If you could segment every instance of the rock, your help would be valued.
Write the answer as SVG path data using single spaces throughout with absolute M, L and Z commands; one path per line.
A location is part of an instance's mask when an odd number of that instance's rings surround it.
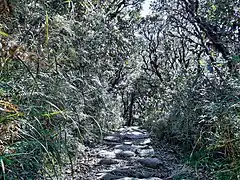
M 132 126 L 128 127 L 130 130 L 139 130 L 141 128 L 138 126 Z
M 151 144 L 151 139 L 150 138 L 146 138 L 148 139 L 139 140 L 139 144 L 142 145 L 147 145 Z
M 103 139 L 106 141 L 115 142 L 120 142 L 121 141 L 119 137 L 117 136 L 107 136 Z
M 163 165 L 163 162 L 161 161 L 157 158 L 143 158 L 145 159 L 141 159 L 139 160 L 140 164 L 142 164 L 144 166 L 152 168 L 159 168 L 159 166 Z
M 134 143 L 130 141 L 124 141 L 123 144 L 126 145 L 132 145 Z
M 136 131 L 131 131 L 133 132 L 129 132 L 122 134 L 123 138 L 124 139 L 128 139 L 135 140 L 140 139 L 149 138 L 149 134 Z
M 112 173 L 119 176 L 126 177 L 138 177 L 138 175 L 139 173 L 129 167 L 127 169 L 127 167 L 123 169 L 115 169 L 115 170 L 110 173 Z
M 99 179 L 102 180 L 114 180 L 123 178 L 123 176 L 120 176 L 108 173 L 103 174 Z
M 105 159 L 100 160 L 99 163 L 101 165 L 107 165 L 118 164 L 118 161 L 115 159 L 103 158 Z
M 114 149 L 114 153 L 117 154 L 121 153 L 123 150 L 119 149 Z
M 163 180 L 160 178 L 154 177 L 150 178 L 146 178 L 142 179 L 130 177 L 123 177 L 125 178 L 121 178 L 117 180 Z
M 115 144 L 114 149 L 126 150 L 135 152 L 137 149 L 143 149 L 149 146 L 134 145 L 129 145 L 119 144 L 121 145 L 116 145 Z
M 116 145 L 115 144 L 114 149 L 127 150 L 132 150 L 132 146 L 131 145 L 127 145 L 119 144 L 121 145 Z
M 137 155 L 138 153 L 140 157 L 150 157 L 154 156 L 155 152 L 154 154 L 154 149 L 153 148 L 150 148 L 146 149 L 137 149 L 136 151 Z
M 70 174 L 72 173 L 72 170 L 71 169 L 67 169 L 65 172 L 65 173 Z
M 125 158 L 134 157 L 135 155 L 135 153 L 131 151 L 125 150 L 127 151 L 121 151 L 117 153 L 116 152 L 116 157 L 122 159 L 120 158 Z
M 120 145 L 120 143 L 118 142 L 104 141 L 103 140 L 103 144 L 111 146 Z
M 103 158 L 112 159 L 116 158 L 116 154 L 114 152 L 103 150 L 102 150 L 98 153 L 98 157 Z
M 126 128 L 123 127 L 119 129 L 118 128 L 117 132 L 121 132 L 126 131 Z

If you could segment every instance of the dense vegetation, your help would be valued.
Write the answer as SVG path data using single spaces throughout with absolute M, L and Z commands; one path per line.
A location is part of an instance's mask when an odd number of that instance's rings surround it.
M 0 0 L 0 123 L 0 147 L 1 179 L 40 178 L 44 176 L 60 176 L 62 165 L 66 162 L 73 162 L 75 153 L 80 153 L 83 144 L 91 144 L 101 140 L 103 134 L 122 125 L 140 125 L 148 128 L 156 134 L 159 139 L 178 144 L 186 154 L 187 162 L 195 167 L 205 169 L 214 179 L 238 179 L 240 174 L 239 140 L 240 118 L 240 83 L 239 79 L 240 65 L 240 4 L 238 0 L 227 1 L 221 0 L 157 0 L 152 2 L 150 15 L 142 18 L 141 11 L 144 0 L 113 0 L 109 1 L 91 0 L 52 0 L 48 1 L 24 0 Z

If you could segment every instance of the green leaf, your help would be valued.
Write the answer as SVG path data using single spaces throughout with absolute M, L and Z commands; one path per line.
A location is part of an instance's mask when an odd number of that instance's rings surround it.
M 58 115 L 64 113 L 61 111 L 56 111 L 54 112 L 42 114 L 43 117 L 47 117 L 50 118 L 50 117 Z
M 7 37 L 10 35 L 2 31 L 0 31 L 0 35 Z
M 211 7 L 213 11 L 216 11 L 217 9 L 218 8 L 214 5 L 211 6 Z
M 200 65 L 202 66 L 206 66 L 206 62 L 204 60 L 200 59 L 199 62 Z
M 4 95 L 4 91 L 1 87 L 0 90 L 0 97 Z
M 212 50 L 211 55 L 212 57 L 216 57 L 216 53 L 213 51 Z
M 217 66 L 218 67 L 222 67 L 224 65 L 222 63 L 218 63 Z
M 232 57 L 232 61 L 236 63 L 239 63 L 240 61 L 240 56 L 238 55 L 233 55 Z

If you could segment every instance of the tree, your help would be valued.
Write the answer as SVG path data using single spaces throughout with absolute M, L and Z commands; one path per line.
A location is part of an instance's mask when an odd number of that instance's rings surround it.
M 238 134 L 236 130 L 237 114 L 238 110 L 231 106 L 239 103 L 237 92 L 239 87 L 238 83 L 239 76 L 236 72 L 236 68 L 239 51 L 236 47 L 239 42 L 238 25 L 235 24 L 240 20 L 237 16 L 238 10 L 234 8 L 238 1 L 225 2 L 219 1 L 203 1 L 171 0 L 167 1 L 153 1 L 152 6 L 153 14 L 142 21 L 141 26 L 141 31 L 147 43 L 147 48 L 142 51 L 144 78 L 148 79 L 148 84 L 152 84 L 150 100 L 144 106 L 145 116 L 151 127 L 155 127 L 157 132 L 164 126 L 165 136 L 172 141 L 182 145 L 186 149 L 191 150 L 191 157 L 194 158 L 196 153 L 204 151 L 209 158 L 219 156 L 223 153 L 222 160 L 228 157 L 231 162 L 235 159 L 238 153 L 232 149 L 236 148 L 238 143 L 227 143 L 229 139 L 233 140 L 238 138 Z M 215 170 L 220 170 L 210 162 L 207 164 Z M 150 106 L 156 101 L 158 102 L 156 106 Z M 237 173 L 230 170 L 234 175 L 236 179 Z

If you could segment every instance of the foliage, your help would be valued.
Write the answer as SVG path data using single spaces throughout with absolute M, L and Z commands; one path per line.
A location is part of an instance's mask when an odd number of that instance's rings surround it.
M 165 132 L 165 136 L 167 140 L 181 145 L 185 150 L 190 152 L 190 160 L 195 162 L 196 167 L 200 168 L 199 164 L 204 165 L 214 175 L 221 180 L 220 174 L 227 172 L 226 179 L 237 179 L 239 172 L 237 162 L 239 158 L 239 135 L 238 131 L 239 127 L 239 64 L 236 60 L 240 50 L 236 48 L 239 43 L 239 28 L 236 5 L 237 1 L 226 2 L 220 1 L 189 1 L 185 0 L 177 1 L 171 0 L 169 1 L 157 1 L 152 4 L 153 15 L 148 17 L 141 22 L 141 33 L 145 38 L 147 43 L 147 47 L 142 54 L 144 64 L 143 68 L 152 83 L 151 90 L 154 95 L 149 96 L 155 98 L 145 105 L 146 117 L 152 117 L 156 118 L 147 126 L 154 127 L 156 132 L 164 128 Z M 157 101 L 156 105 L 152 107 L 154 101 Z M 157 123 L 160 128 L 155 128 Z M 203 155 L 199 152 L 205 152 Z M 158 135 L 162 138 L 162 134 Z M 217 156 L 221 156 L 220 160 Z M 214 163 L 222 165 L 214 165 Z
M 142 2 L 129 1 L 127 4 L 115 2 L 116 4 L 85 1 L 69 1 L 65 2 L 57 1 L 42 2 L 22 0 L 9 2 L 3 1 L 3 8 L 10 8 L 0 12 L 4 20 L 2 24 L 1 35 L 6 37 L 1 38 L 1 65 L 0 69 L 1 79 L 0 85 L 1 91 L 1 123 L 8 123 L 17 122 L 17 138 L 13 141 L 4 140 L 4 149 L 1 153 L 2 170 L 1 174 L 3 178 L 32 179 L 41 178 L 45 176 L 58 176 L 61 172 L 61 166 L 67 162 L 73 163 L 73 159 L 79 152 L 80 143 L 88 142 L 93 143 L 100 140 L 103 133 L 122 124 L 121 109 L 121 101 L 119 95 L 110 93 L 135 66 L 131 63 L 135 51 L 134 42 L 134 24 L 126 24 L 128 20 L 135 21 Z M 4 132 L 10 135 L 12 133 Z M 19 111 L 15 107 L 19 107 Z
M 153 1 L 151 5 L 152 14 L 141 18 L 140 13 L 143 0 L 83 1 L 31 1 L 26 0 L 16 1 L 10 1 L 2 0 L 0 4 L 0 14 L 1 18 L 0 31 L 0 127 L 2 137 L 0 146 L 1 178 L 40 178 L 48 176 L 58 176 L 61 172 L 61 166 L 67 162 L 73 163 L 74 156 L 80 154 L 77 147 L 81 147 L 81 144 L 101 141 L 102 135 L 108 131 L 123 125 L 141 125 L 147 127 L 158 135 L 159 139 L 170 141 L 179 145 L 190 154 L 189 162 L 199 168 L 207 167 L 207 171 L 219 179 L 236 179 L 239 174 L 239 119 L 240 115 L 239 52 L 239 1 L 206 0 L 175 0 Z

